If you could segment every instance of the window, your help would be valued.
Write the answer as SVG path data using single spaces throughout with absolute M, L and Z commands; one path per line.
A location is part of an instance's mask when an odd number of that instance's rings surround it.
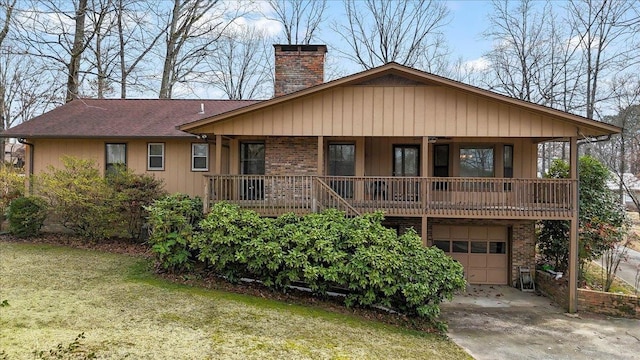
M 256 143 L 242 142 L 240 151 L 241 171 L 242 174 L 265 175 L 265 147 L 264 143 Z
M 265 175 L 265 144 L 261 142 L 242 142 L 240 149 L 240 159 L 241 173 L 245 175 Z M 251 177 L 242 180 L 241 193 L 241 199 L 246 200 L 263 200 L 265 191 L 264 186 L 264 180 L 259 177 Z
M 460 177 L 494 177 L 494 151 L 493 147 L 463 146 L 460 150 L 459 158 L 460 162 Z
M 394 176 L 419 176 L 420 160 L 420 150 L 419 146 L 413 145 L 394 145 L 394 160 L 393 169 Z
M 118 167 L 126 167 L 126 144 L 122 143 L 107 143 L 105 147 L 105 151 L 106 159 L 105 163 L 106 165 L 106 173 L 112 173 L 116 171 Z
M 451 252 L 450 245 L 450 241 L 446 240 L 436 240 L 433 242 L 433 246 L 445 252 Z
M 330 144 L 328 150 L 329 150 L 328 165 L 328 174 L 335 176 L 355 176 L 355 144 Z
M 449 145 L 434 145 L 434 160 L 433 158 L 434 167 L 433 176 L 438 177 L 449 177 Z
M 506 252 L 506 243 L 504 242 L 490 242 L 489 245 L 489 253 L 492 254 L 505 254 Z
M 503 155 L 504 163 L 504 177 L 507 178 L 512 178 L 513 176 L 513 145 L 505 145 L 504 148 L 504 157 Z
M 335 176 L 355 176 L 355 144 L 329 144 L 328 149 L 328 175 Z M 353 181 L 344 179 L 332 179 L 330 183 L 331 188 L 343 198 L 353 198 Z
M 164 170 L 165 145 L 164 143 L 148 143 L 148 157 L 147 170 Z
M 208 171 L 209 163 L 209 144 L 203 143 L 193 143 L 192 146 L 192 157 L 191 161 L 192 167 L 192 171 Z
M 471 253 L 486 253 L 487 251 L 487 242 L 472 241 L 471 244 Z

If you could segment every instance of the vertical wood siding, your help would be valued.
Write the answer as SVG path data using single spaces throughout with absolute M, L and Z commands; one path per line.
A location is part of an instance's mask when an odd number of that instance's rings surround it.
M 231 135 L 356 136 L 446 136 L 501 137 L 549 137 L 576 136 L 575 125 L 518 107 L 454 89 L 437 86 L 349 86 L 330 89 L 217 123 L 204 125 L 197 132 Z

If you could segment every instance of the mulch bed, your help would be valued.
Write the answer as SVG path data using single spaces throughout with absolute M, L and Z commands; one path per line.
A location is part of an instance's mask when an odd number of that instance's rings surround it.
M 430 333 L 439 333 L 432 323 L 424 319 L 411 317 L 378 309 L 362 308 L 357 307 L 347 308 L 343 305 L 342 299 L 329 297 L 320 298 L 308 292 L 291 289 L 285 293 L 272 290 L 258 283 L 231 283 L 212 273 L 201 269 L 188 273 L 169 273 L 156 266 L 156 275 L 174 283 L 248 295 L 285 302 L 291 304 L 317 307 L 331 312 L 354 316 L 387 324 Z M 91 242 L 68 234 L 46 233 L 34 238 L 22 239 L 6 234 L 0 235 L 0 241 L 20 243 L 45 244 L 59 246 L 65 246 L 89 250 L 95 250 L 152 259 L 153 255 L 147 244 L 134 243 L 125 239 L 110 239 Z

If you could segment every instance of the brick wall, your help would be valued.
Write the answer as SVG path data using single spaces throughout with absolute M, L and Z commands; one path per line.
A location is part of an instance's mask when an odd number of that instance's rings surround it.
M 433 225 L 450 225 L 473 226 L 510 226 L 512 229 L 510 248 L 511 254 L 511 273 L 509 283 L 514 287 L 518 278 L 519 266 L 528 266 L 531 270 L 535 269 L 535 221 L 525 220 L 502 220 L 480 219 L 453 219 L 429 218 L 427 228 L 427 244 L 431 245 L 433 241 L 433 232 L 432 234 Z
M 611 316 L 640 319 L 640 297 L 633 295 L 627 295 L 603 292 L 584 289 L 578 289 L 578 311 L 597 313 Z M 546 296 L 550 298 L 565 309 L 568 309 L 568 294 L 569 290 L 568 285 L 568 275 L 556 281 L 548 272 L 537 271 L 536 282 L 537 289 Z
M 274 96 L 279 96 L 324 83 L 324 61 L 327 50 L 326 46 L 322 45 L 274 45 L 275 51 L 275 73 Z
M 419 236 L 421 235 L 422 224 L 421 223 L 421 218 L 417 217 L 386 217 L 383 223 L 384 226 L 397 229 L 399 234 L 402 234 L 408 230 L 406 229 L 412 228 L 416 231 Z
M 549 273 L 541 271 L 536 271 L 535 284 L 536 282 L 536 290 L 546 296 L 565 309 L 568 310 L 568 276 L 565 276 L 557 280 Z
M 611 316 L 620 317 L 640 319 L 640 297 L 633 295 L 627 295 L 603 292 L 584 289 L 578 289 L 578 309 L 581 311 L 587 311 Z
M 535 244 L 536 240 L 535 231 L 535 221 L 521 221 L 513 224 L 512 229 L 511 256 L 511 262 L 512 266 L 511 273 L 515 275 L 512 276 L 512 283 L 515 287 L 518 280 L 519 272 L 519 267 L 529 267 L 529 269 L 535 273 Z
M 265 140 L 265 175 L 316 175 L 318 171 L 317 166 L 317 138 L 313 137 L 267 137 Z M 265 192 L 272 199 L 287 199 L 288 202 L 297 201 L 301 204 L 306 204 L 312 199 L 312 182 L 308 179 L 290 178 L 281 178 L 274 182 L 268 181 L 264 184 Z M 291 197 L 293 193 L 294 198 Z
M 265 140 L 265 175 L 316 175 L 318 172 L 317 164 L 318 152 L 317 137 L 267 137 Z

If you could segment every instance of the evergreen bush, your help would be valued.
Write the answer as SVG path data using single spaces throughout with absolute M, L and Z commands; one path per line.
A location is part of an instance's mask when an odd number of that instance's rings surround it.
M 11 203 L 8 210 L 7 215 L 9 223 L 9 229 L 12 234 L 18 237 L 32 237 L 38 235 L 46 218 L 47 210 L 45 201 L 38 197 L 31 196 L 27 197 L 21 197 L 14 200 Z

